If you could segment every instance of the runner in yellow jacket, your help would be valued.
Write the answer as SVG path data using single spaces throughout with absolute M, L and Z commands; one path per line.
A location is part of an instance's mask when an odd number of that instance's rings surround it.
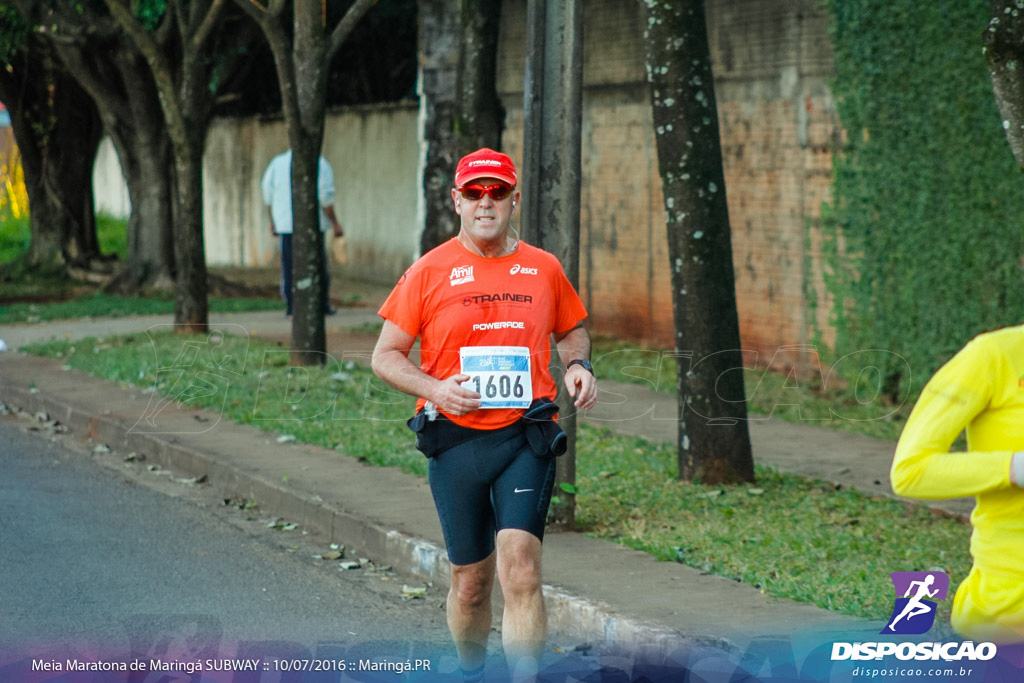
M 1024 642 L 1024 488 L 1024 418 L 1024 325 L 978 335 L 930 379 L 913 410 L 898 443 L 891 471 L 892 490 L 900 496 L 929 499 L 976 496 L 976 505 L 971 517 L 973 529 L 970 548 L 974 563 L 969 574 L 956 591 L 951 619 L 954 629 L 965 638 L 996 642 Z M 962 430 L 967 429 L 967 452 L 950 452 L 950 448 Z

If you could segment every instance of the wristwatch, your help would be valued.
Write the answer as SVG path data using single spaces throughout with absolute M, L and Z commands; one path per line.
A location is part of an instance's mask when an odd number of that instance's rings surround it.
M 566 364 L 566 370 L 575 365 L 579 365 L 589 372 L 593 375 L 594 373 L 592 366 L 589 360 L 581 359 L 575 359 Z

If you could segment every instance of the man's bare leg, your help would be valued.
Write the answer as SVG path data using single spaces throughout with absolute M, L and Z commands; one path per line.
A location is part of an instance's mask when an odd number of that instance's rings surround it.
M 502 639 L 506 657 L 513 681 L 526 681 L 535 679 L 545 646 L 547 635 L 547 617 L 543 599 L 541 576 L 541 542 L 537 537 L 526 531 L 515 529 L 504 529 L 499 532 L 497 538 L 497 560 L 499 581 L 502 588 L 505 605 L 503 616 Z
M 495 553 L 480 562 L 468 565 L 451 565 L 451 586 L 446 607 L 448 625 L 457 649 L 461 667 L 465 673 L 479 669 L 485 664 L 487 642 L 491 624 L 491 598 L 495 569 Z

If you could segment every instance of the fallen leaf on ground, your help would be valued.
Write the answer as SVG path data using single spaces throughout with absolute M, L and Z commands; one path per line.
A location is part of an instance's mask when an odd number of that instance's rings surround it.
M 428 588 L 427 586 L 415 586 L 403 585 L 402 590 L 402 597 L 406 599 L 413 599 L 422 598 L 426 596 Z

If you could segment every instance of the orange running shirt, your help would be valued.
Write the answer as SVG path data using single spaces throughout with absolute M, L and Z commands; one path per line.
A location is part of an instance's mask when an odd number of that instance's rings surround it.
M 520 242 L 514 254 L 497 258 L 485 258 L 466 249 L 455 237 L 422 256 L 408 269 L 379 310 L 379 314 L 419 340 L 421 369 L 431 376 L 442 379 L 460 373 L 460 348 L 479 346 L 516 346 L 529 348 L 533 398 L 556 398 L 557 387 L 548 369 L 550 357 L 550 335 L 568 332 L 588 315 L 558 260 L 552 255 L 536 247 Z M 521 409 L 494 408 L 478 410 L 463 416 L 447 416 L 461 426 L 479 429 L 497 429 L 513 423 L 524 413 Z M 421 397 L 417 403 L 417 411 L 426 403 Z

